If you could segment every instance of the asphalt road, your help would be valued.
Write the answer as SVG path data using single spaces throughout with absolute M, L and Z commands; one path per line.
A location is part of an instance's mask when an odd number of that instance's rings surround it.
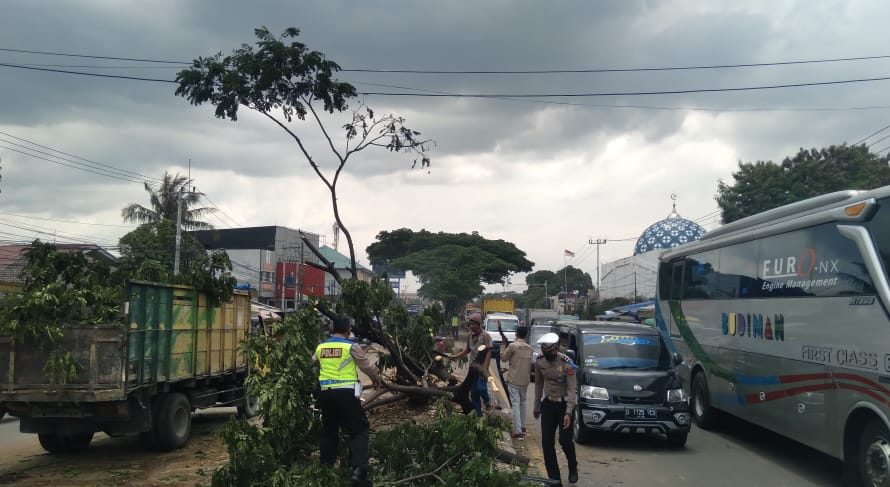
M 841 486 L 841 462 L 817 451 L 738 419 L 727 416 L 718 429 L 709 431 L 694 428 L 684 449 L 674 449 L 668 446 L 663 437 L 656 435 L 611 435 L 598 439 L 595 443 L 576 446 L 580 470 L 579 486 L 709 486 L 734 487 Z M 531 435 L 526 441 L 540 442 L 539 425 L 533 420 L 530 404 L 527 417 L 534 422 L 529 427 Z M 564 481 L 569 476 L 565 458 L 557 444 L 557 452 Z M 543 460 L 538 463 L 543 473 Z

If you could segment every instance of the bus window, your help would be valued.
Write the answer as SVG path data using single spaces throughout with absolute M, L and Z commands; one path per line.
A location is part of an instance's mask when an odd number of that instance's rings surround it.
M 872 236 L 883 264 L 885 275 L 890 271 L 890 198 L 879 200 L 879 209 L 873 218 L 866 225 Z
M 680 300 L 682 296 L 684 261 L 674 261 L 672 267 L 671 289 L 670 296 L 670 300 Z
M 719 261 L 719 253 L 715 251 L 708 251 L 687 257 L 684 279 L 685 283 L 683 293 L 683 299 L 708 299 L 712 298 L 716 287 L 716 277 Z
M 757 274 L 757 242 L 745 242 L 720 249 L 719 254 L 719 272 L 716 278 L 715 298 L 721 299 L 742 298 L 742 299 L 756 297 L 758 283 Z

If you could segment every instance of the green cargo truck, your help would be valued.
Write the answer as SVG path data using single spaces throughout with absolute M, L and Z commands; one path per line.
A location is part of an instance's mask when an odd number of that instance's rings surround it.
M 250 301 L 247 293 L 236 291 L 230 301 L 211 307 L 205 295 L 190 287 L 133 281 L 128 284 L 123 311 L 126 323 L 73 326 L 66 328 L 61 346 L 72 354 L 78 365 L 78 376 L 64 384 L 54 384 L 42 373 L 50 350 L 16 343 L 7 336 L 0 336 L 0 408 L 19 418 L 21 432 L 38 434 L 41 445 L 52 454 L 86 450 L 95 432 L 101 431 L 113 436 L 138 434 L 148 446 L 162 450 L 177 449 L 188 441 L 191 428 L 191 414 L 195 409 L 235 405 L 244 416 L 256 415 L 256 401 L 246 397 L 244 383 L 250 371 L 244 354 L 239 352 L 238 345 L 250 329 Z

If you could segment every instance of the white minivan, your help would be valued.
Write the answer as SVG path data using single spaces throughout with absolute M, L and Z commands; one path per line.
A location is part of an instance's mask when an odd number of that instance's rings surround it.
M 493 342 L 492 357 L 495 358 L 499 357 L 501 351 L 502 339 L 501 334 L 498 330 L 499 324 L 503 334 L 511 344 L 515 339 L 515 334 L 519 324 L 519 319 L 517 315 L 500 312 L 492 312 L 485 316 L 483 325 L 485 330 L 490 336 Z

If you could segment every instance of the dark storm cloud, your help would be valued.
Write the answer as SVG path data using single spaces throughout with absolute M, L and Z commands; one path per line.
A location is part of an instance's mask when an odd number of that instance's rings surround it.
M 292 1 L 244 2 L 231 0 L 211 2 L 16 2 L 3 10 L 0 47 L 186 61 L 254 42 L 253 29 L 264 24 L 277 33 L 290 26 L 302 28 L 301 40 L 347 68 L 405 68 L 447 70 L 545 69 L 716 64 L 882 54 L 884 6 L 846 3 L 770 2 L 716 5 L 687 2 L 576 1 L 404 2 Z M 209 107 L 195 108 L 173 94 L 174 84 L 102 79 L 0 68 L 0 129 L 79 155 L 157 177 L 168 167 L 184 167 L 190 157 L 196 170 L 223 170 L 260 178 L 311 174 L 287 136 L 269 122 L 245 113 L 237 124 L 215 119 Z M 602 105 L 702 108 L 851 106 L 888 105 L 885 82 L 788 90 L 658 96 L 547 99 L 552 102 L 367 96 L 362 99 L 377 111 L 405 115 L 411 127 L 436 140 L 433 162 L 461 156 L 471 160 L 496 152 L 509 160 L 551 160 L 561 153 L 580 151 L 594 154 L 612 138 L 631 133 L 641 144 L 654 144 L 679 133 L 689 112 L 631 108 L 607 108 Z M 450 93 L 527 93 L 637 91 L 757 85 L 889 75 L 890 61 L 872 61 L 783 67 L 663 72 L 516 76 L 340 73 L 364 92 L 406 91 L 383 84 Z M 888 110 L 852 112 L 763 112 L 710 114 L 723 142 L 737 147 L 742 160 L 779 159 L 801 148 L 854 141 L 887 122 Z M 97 184 L 97 176 L 57 167 L 0 149 L 4 165 L 3 184 L 32 190 L 3 192 L 5 202 L 20 208 L 51 205 L 39 189 Z M 360 179 L 410 168 L 411 157 L 395 158 L 384 152 L 367 152 L 348 170 Z M 0 53 L 0 62 L 122 66 L 125 62 Z M 176 69 L 158 68 L 100 71 L 173 80 Z M 102 199 L 70 189 L 71 209 L 100 208 Z M 320 155 L 325 150 L 319 135 L 297 126 Z

